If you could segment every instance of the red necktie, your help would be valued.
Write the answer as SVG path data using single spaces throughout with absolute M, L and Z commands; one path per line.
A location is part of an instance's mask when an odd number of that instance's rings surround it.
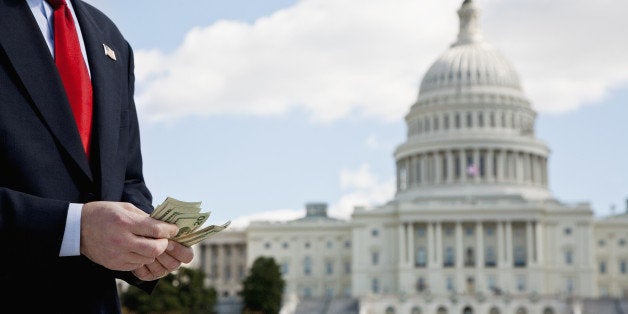
M 62 80 L 79 132 L 85 152 L 89 158 L 89 149 L 92 127 L 92 88 L 89 73 L 82 54 L 79 40 L 71 12 L 67 5 L 65 0 L 46 0 L 54 9 L 53 18 L 55 57 L 55 62 Z

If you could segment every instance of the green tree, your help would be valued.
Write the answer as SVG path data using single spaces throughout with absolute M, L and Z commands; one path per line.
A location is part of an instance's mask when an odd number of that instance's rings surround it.
M 126 313 L 148 314 L 149 313 L 169 313 L 173 314 L 178 313 L 214 313 L 214 308 L 217 296 L 214 287 L 206 288 L 204 285 L 205 274 L 200 270 L 189 268 L 181 267 L 176 272 L 172 273 L 161 279 L 151 294 L 149 294 L 133 286 L 131 286 L 121 294 L 121 300 L 122 306 Z
M 281 275 L 279 266 L 272 257 L 265 257 L 261 256 L 254 261 L 249 274 L 245 279 L 243 283 L 243 288 L 240 294 L 243 297 L 244 307 L 243 313 L 255 313 L 274 314 L 279 313 L 281 307 L 283 290 L 285 285 L 285 282 Z

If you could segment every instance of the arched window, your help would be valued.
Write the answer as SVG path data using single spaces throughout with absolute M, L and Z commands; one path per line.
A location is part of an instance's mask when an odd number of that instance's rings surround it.
M 411 310 L 411 314 L 422 314 L 422 311 L 420 307 L 416 306 L 414 306 Z
M 500 310 L 496 307 L 492 307 L 489 312 L 489 314 L 500 314 Z
M 469 306 L 467 306 L 463 309 L 462 314 L 473 314 L 473 309 Z
M 554 312 L 553 308 L 549 307 L 547 307 L 543 310 L 543 314 L 555 314 L 555 310 Z
M 467 247 L 465 251 L 465 263 L 464 261 L 465 266 L 475 266 L 474 251 L 472 247 Z
M 527 314 L 527 310 L 526 308 L 522 306 L 523 307 L 519 307 L 516 311 L 515 313 L 518 314 Z
M 450 124 L 449 119 L 449 114 L 445 114 L 444 116 L 443 125 L 443 129 L 445 130 L 449 129 L 450 125 L 448 124 Z
M 448 310 L 443 306 L 440 306 L 437 311 L 437 314 L 448 314 Z
M 395 308 L 392 306 L 388 306 L 385 311 L 386 314 L 395 314 Z

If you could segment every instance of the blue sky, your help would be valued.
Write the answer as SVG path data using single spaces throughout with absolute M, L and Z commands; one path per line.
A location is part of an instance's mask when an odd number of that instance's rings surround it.
M 258 218 L 287 219 L 302 215 L 305 202 L 318 201 L 329 203 L 331 215 L 348 218 L 354 205 L 378 205 L 394 197 L 394 148 L 406 139 L 403 117 L 416 98 L 420 80 L 428 66 L 456 39 L 458 23 L 455 12 L 462 1 L 454 0 L 301 0 L 244 0 L 228 1 L 206 0 L 167 1 L 159 0 L 89 0 L 113 19 L 135 50 L 137 75 L 136 99 L 140 116 L 146 179 L 158 205 L 167 196 L 189 201 L 203 201 L 203 208 L 213 212 L 209 220 L 218 224 L 228 220 L 245 221 Z M 628 91 L 628 42 L 621 40 L 628 23 L 622 15 L 628 8 L 627 1 L 541 0 L 477 0 L 483 10 L 481 20 L 485 39 L 503 52 L 519 71 L 524 89 L 538 113 L 536 134 L 550 146 L 549 185 L 556 198 L 566 203 L 589 202 L 597 216 L 609 215 L 612 203 L 618 212 L 625 210 L 628 193 L 628 149 L 625 144 Z

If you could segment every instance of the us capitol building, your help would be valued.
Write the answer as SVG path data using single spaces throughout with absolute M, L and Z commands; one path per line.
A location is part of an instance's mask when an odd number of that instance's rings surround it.
M 397 180 L 396 195 L 388 203 L 372 208 L 356 207 L 349 221 L 328 217 L 326 203 L 308 203 L 306 217 L 288 222 L 253 222 L 244 230 L 220 233 L 199 245 L 195 263 L 208 274 L 208 283 L 217 287 L 221 301 L 235 300 L 248 268 L 258 256 L 273 256 L 280 266 L 287 284 L 282 313 L 401 313 L 415 314 L 476 313 L 489 314 L 628 313 L 628 260 L 628 214 L 596 219 L 588 203 L 564 204 L 553 197 L 548 187 L 548 161 L 550 150 L 546 143 L 536 137 L 534 128 L 536 115 L 522 88 L 516 69 L 499 51 L 483 40 L 479 25 L 479 9 L 473 1 L 465 0 L 459 10 L 460 28 L 456 41 L 434 62 L 422 79 L 417 99 L 406 115 L 407 139 L 394 150 Z

